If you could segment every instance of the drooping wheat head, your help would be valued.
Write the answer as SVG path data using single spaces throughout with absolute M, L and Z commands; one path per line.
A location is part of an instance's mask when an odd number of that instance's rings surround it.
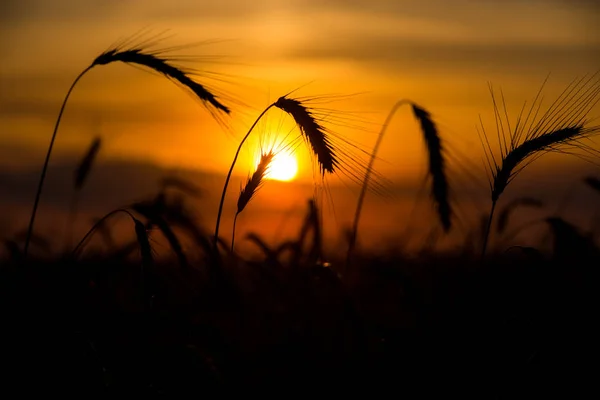
M 188 264 L 187 257 L 177 236 L 163 215 L 167 207 L 162 196 L 157 196 L 156 198 L 149 201 L 143 201 L 132 204 L 130 208 L 147 219 L 150 224 L 157 226 L 167 240 L 173 251 L 177 256 L 179 263 L 182 268 L 187 268 Z
M 432 180 L 431 192 L 436 206 L 439 218 L 445 231 L 449 231 L 451 227 L 452 210 L 450 205 L 449 196 L 449 186 L 445 168 L 445 161 L 443 155 L 443 149 L 437 127 L 431 117 L 429 112 L 413 103 L 411 103 L 414 114 L 420 125 L 421 129 L 426 145 L 429 163 L 429 174 Z
M 217 241 L 224 200 L 230 178 L 241 149 L 251 133 L 266 113 L 274 107 L 291 116 L 300 132 L 298 139 L 302 138 L 307 145 L 319 168 L 320 175 L 323 181 L 328 174 L 343 175 L 358 184 L 362 183 L 366 172 L 366 162 L 360 158 L 360 155 L 370 155 L 360 145 L 326 127 L 335 124 L 355 128 L 349 124 L 357 122 L 348 117 L 349 113 L 343 114 L 332 109 L 318 108 L 312 106 L 319 100 L 326 99 L 326 96 L 321 98 L 292 98 L 288 95 L 284 95 L 263 110 L 242 139 L 239 145 L 227 176 L 221 196 L 215 229 L 214 242 L 215 250 Z M 380 174 L 374 173 L 377 179 L 369 189 L 380 194 L 385 193 L 386 185 L 383 178 Z M 295 139 L 291 139 L 291 146 L 295 146 Z
M 359 186 L 363 183 L 367 174 L 367 165 L 371 152 L 365 144 L 352 139 L 337 129 L 349 131 L 362 132 L 362 138 L 376 133 L 370 126 L 373 122 L 358 115 L 358 112 L 335 108 L 330 104 L 347 98 L 343 96 L 329 95 L 292 98 L 285 94 L 275 104 L 279 109 L 292 116 L 300 132 L 299 138 L 307 144 L 311 155 L 318 166 L 318 172 L 322 179 L 334 174 L 338 178 L 349 183 Z M 391 181 L 376 171 L 371 171 L 371 183 L 368 190 L 382 196 L 390 196 L 389 188 Z
M 101 138 L 96 136 L 75 171 L 74 178 L 74 187 L 76 191 L 80 190 L 83 186 L 90 172 L 97 155 L 100 149 L 101 145 Z
M 77 258 L 94 233 L 100 229 L 109 219 L 120 213 L 125 214 L 136 224 L 136 236 L 138 239 L 138 243 L 142 252 L 142 256 L 146 257 L 146 261 L 148 261 L 148 254 L 143 253 L 149 251 L 149 256 L 152 257 L 151 248 L 147 236 L 146 227 L 142 224 L 146 238 L 145 240 L 149 243 L 144 243 L 144 240 L 140 241 L 142 237 L 141 232 L 138 232 L 139 228 L 137 223 L 138 221 L 129 210 L 120 208 L 112 211 L 96 221 L 92 227 L 83 237 L 71 252 L 70 256 L 73 260 Z
M 338 162 L 334 149 L 328 136 L 327 130 L 317 121 L 309 109 L 299 100 L 282 96 L 275 102 L 275 106 L 285 112 L 291 115 L 298 126 L 302 135 L 309 145 L 319 164 L 321 174 L 329 173 L 333 173 L 337 166 Z
M 73 181 L 74 190 L 70 205 L 69 216 L 67 220 L 65 239 L 65 254 L 70 249 L 74 223 L 76 219 L 77 209 L 79 197 L 79 193 L 86 181 L 101 146 L 101 137 L 95 137 L 86 153 L 75 170 L 74 175 L 74 183 Z
M 383 124 L 374 147 L 371 153 L 362 184 L 361 192 L 358 198 L 353 224 L 349 236 L 349 242 L 347 256 L 348 263 L 356 242 L 359 221 L 365 196 L 371 182 L 370 179 L 373 172 L 373 165 L 383 138 L 392 119 L 398 109 L 405 105 L 410 105 L 414 115 L 419 123 L 427 149 L 429 163 L 428 174 L 432 181 L 432 187 L 431 191 L 439 218 L 445 231 L 450 230 L 451 226 L 452 210 L 449 198 L 449 185 L 446 173 L 442 142 L 437 127 L 428 111 L 409 100 L 403 99 L 395 103 Z
M 188 89 L 201 101 L 219 111 L 229 114 L 230 108 L 221 103 L 216 95 L 210 91 L 203 85 L 195 81 L 190 77 L 192 71 L 176 65 L 160 51 L 151 51 L 140 48 L 134 48 L 130 49 L 112 49 L 101 54 L 93 61 L 90 67 L 91 68 L 97 65 L 106 65 L 115 62 L 121 62 L 146 67 L 161 74 Z
M 50 142 L 40 177 L 28 228 L 28 232 L 24 248 L 24 260 L 26 258 L 37 211 L 50 158 L 60 122 L 68 99 L 75 86 L 86 73 L 96 66 L 110 64 L 114 62 L 120 62 L 145 67 L 162 75 L 186 88 L 205 104 L 213 116 L 218 120 L 218 112 L 228 115 L 231 109 L 219 101 L 216 94 L 191 78 L 193 71 L 174 64 L 167 54 L 170 49 L 162 50 L 150 50 L 152 42 L 146 41 L 144 46 L 133 46 L 129 48 L 117 46 L 101 54 L 75 78 L 68 91 L 61 106 Z

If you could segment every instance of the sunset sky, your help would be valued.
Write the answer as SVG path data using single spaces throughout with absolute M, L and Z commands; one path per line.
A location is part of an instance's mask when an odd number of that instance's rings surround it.
M 0 86 L 0 139 L 3 163 L 41 163 L 61 101 L 73 78 L 99 54 L 116 42 L 146 28 L 155 34 L 170 29 L 169 46 L 214 39 L 222 42 L 182 50 L 177 54 L 224 57 L 217 63 L 190 62 L 187 66 L 231 75 L 228 85 L 200 78 L 203 83 L 243 100 L 248 107 L 234 107 L 232 122 L 234 137 L 212 122 L 201 106 L 173 84 L 130 67 L 113 65 L 96 69 L 81 81 L 68 104 L 56 149 L 56 158 L 67 152 L 81 152 L 97 132 L 105 138 L 104 156 L 148 159 L 166 165 L 180 165 L 224 171 L 235 149 L 236 141 L 269 100 L 305 84 L 301 96 L 362 94 L 342 101 L 331 103 L 330 107 L 359 112 L 352 116 L 368 119 L 368 132 L 357 132 L 341 127 L 335 129 L 369 147 L 373 146 L 378 126 L 396 100 L 406 97 L 428 107 L 457 146 L 480 147 L 475 130 L 479 112 L 485 116 L 491 109 L 487 81 L 503 89 L 510 104 L 517 108 L 533 96 L 548 73 L 552 74 L 547 90 L 548 97 L 576 77 L 600 68 L 600 9 L 597 1 L 399 1 L 395 0 L 349 1 L 294 0 L 290 1 L 186 1 L 29 0 L 2 2 L 0 33 L 1 65 Z M 396 120 L 404 134 L 390 134 L 381 153 L 383 169 L 401 170 L 391 165 L 399 150 L 418 163 L 412 154 L 420 150 L 421 140 L 408 113 L 400 113 Z M 278 121 L 284 117 L 272 112 L 269 120 Z
M 487 82 L 503 90 L 513 119 L 525 100 L 531 100 L 548 74 L 552 74 L 544 92 L 550 100 L 575 78 L 600 70 L 600 2 L 593 0 L 530 0 L 431 1 L 368 0 L 223 0 L 217 1 L 173 0 L 8 0 L 0 4 L 0 166 L 7 170 L 41 166 L 60 105 L 73 79 L 101 52 L 145 29 L 145 37 L 166 31 L 164 46 L 175 46 L 210 40 L 216 42 L 187 48 L 173 54 L 197 57 L 182 65 L 224 75 L 200 76 L 197 80 L 220 93 L 227 93 L 224 102 L 234 99 L 228 132 L 216 123 L 200 103 L 169 81 L 126 65 L 98 66 L 77 85 L 67 105 L 51 162 L 81 155 L 96 134 L 104 138 L 101 159 L 141 160 L 169 167 L 196 168 L 225 174 L 240 138 L 261 110 L 277 97 L 300 87 L 299 96 L 333 96 L 334 101 L 323 105 L 352 120 L 331 129 L 357 143 L 368 153 L 388 111 L 401 98 L 411 99 L 431 111 L 451 152 L 477 166 L 482 166 L 481 146 L 475 129 L 480 113 L 486 126 L 493 128 L 492 106 Z M 426 167 L 422 140 L 410 113 L 406 110 L 399 112 L 383 144 L 376 168 L 393 182 L 420 178 Z M 289 118 L 273 110 L 258 130 L 268 136 Z M 242 155 L 237 174 L 247 175 L 255 148 L 251 143 Z M 306 152 L 299 154 L 300 176 L 307 180 L 311 176 Z M 600 117 L 598 106 L 591 116 Z

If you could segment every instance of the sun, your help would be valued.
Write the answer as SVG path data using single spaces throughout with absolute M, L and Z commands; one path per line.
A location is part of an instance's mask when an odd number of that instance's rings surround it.
M 298 165 L 296 157 L 288 151 L 278 151 L 274 157 L 265 177 L 268 179 L 282 181 L 291 181 L 296 177 L 298 170 Z M 256 163 L 257 165 L 259 160 L 258 159 Z

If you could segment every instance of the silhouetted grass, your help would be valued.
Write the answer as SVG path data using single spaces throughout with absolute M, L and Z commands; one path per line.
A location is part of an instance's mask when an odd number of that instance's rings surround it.
M 523 114 L 525 107 L 520 112 L 513 129 L 507 115 L 503 96 L 502 101 L 505 117 L 504 121 L 490 85 L 496 121 L 496 130 L 500 152 L 500 160 L 495 159 L 485 128 L 483 132 L 482 144 L 486 154 L 490 174 L 491 208 L 481 256 L 485 255 L 486 248 L 497 201 L 508 185 L 525 167 L 545 153 L 552 152 L 566 152 L 570 149 L 580 149 L 595 151 L 583 141 L 600 133 L 600 126 L 589 126 L 588 114 L 600 99 L 600 81 L 595 75 L 573 81 L 538 119 L 538 115 L 541 104 L 540 96 L 543 86 L 538 93 L 526 115 Z
M 386 130 L 397 110 L 404 105 L 410 105 L 414 115 L 420 125 L 426 146 L 429 163 L 428 173 L 432 180 L 431 190 L 432 196 L 436 205 L 438 215 L 443 227 L 446 232 L 450 230 L 452 212 L 450 204 L 449 195 L 448 180 L 446 176 L 445 165 L 441 140 L 438 130 L 428 111 L 408 100 L 403 99 L 397 102 L 392 108 L 385 121 L 379 134 L 368 164 L 362 185 L 361 191 L 358 197 L 357 205 L 349 238 L 347 258 L 350 258 L 356 242 L 359 221 L 365 196 L 370 183 L 370 178 L 373 171 L 373 165 Z
M 310 145 L 312 152 L 315 156 L 319 165 L 322 174 L 334 172 L 337 165 L 338 161 L 335 155 L 335 151 L 328 137 L 325 129 L 315 118 L 310 111 L 300 100 L 282 96 L 274 104 L 274 106 L 291 115 L 298 126 L 304 138 Z
M 580 257 L 573 263 L 571 239 L 580 240 L 568 232 L 557 234 L 553 253 L 538 256 L 524 250 L 494 254 L 483 269 L 476 254 L 430 254 L 417 259 L 395 254 L 369 255 L 356 251 L 353 270 L 347 275 L 336 272 L 345 260 L 330 259 L 330 267 L 313 263 L 307 249 L 288 261 L 276 255 L 276 249 L 269 247 L 263 258 L 252 261 L 227 256 L 219 264 L 229 279 L 212 288 L 207 278 L 205 262 L 196 263 L 189 269 L 173 268 L 177 259 L 154 259 L 144 224 L 140 221 L 134 222 L 144 272 L 152 264 L 153 276 L 144 278 L 138 261 L 108 258 L 102 253 L 85 252 L 75 264 L 29 259 L 27 269 L 2 267 L 0 271 L 0 306 L 6 326 L 2 346 L 5 361 L 14 366 L 4 377 L 14 384 L 34 379 L 49 392 L 121 395 L 129 393 L 180 395 L 243 386 L 248 390 L 269 390 L 274 383 L 314 390 L 362 390 L 372 387 L 407 396 L 460 394 L 469 398 L 511 397 L 522 390 L 544 393 L 558 389 L 553 382 L 565 382 L 567 372 L 585 373 L 586 348 L 594 343 L 593 312 L 598 272 L 591 260 Z M 523 367 L 540 378 L 521 381 L 512 376 Z M 37 368 L 52 361 L 66 362 L 63 368 Z M 445 382 L 443 387 L 424 383 Z M 25 356 L 27 364 L 17 361 Z M 18 314 L 28 317 L 18 321 Z
M 223 186 L 214 234 L 195 222 L 200 210 L 188 208 L 186 198 L 202 195 L 201 189 L 178 177 L 163 178 L 155 195 L 110 212 L 97 221 L 74 248 L 54 255 L 47 240 L 32 231 L 47 165 L 67 99 L 80 78 L 94 66 L 120 62 L 147 67 L 189 90 L 213 112 L 229 114 L 229 107 L 161 53 L 135 48 L 114 48 L 100 55 L 75 79 L 62 104 L 44 165 L 27 233 L 2 240 L 8 252 L 0 265 L 0 305 L 4 338 L 0 344 L 7 370 L 2 381 L 17 386 L 21 394 L 34 385 L 49 393 L 120 396 L 135 395 L 200 396 L 234 387 L 276 391 L 280 396 L 298 388 L 316 391 L 389 391 L 407 397 L 507 398 L 558 395 L 568 372 L 581 375 L 590 370 L 588 352 L 597 340 L 594 317 L 598 296 L 600 250 L 592 235 L 557 214 L 539 220 L 553 237 L 550 247 L 515 245 L 491 250 L 488 258 L 480 257 L 479 240 L 485 256 L 496 203 L 516 175 L 543 153 L 574 147 L 587 149 L 581 140 L 597 134 L 600 128 L 588 125 L 587 115 L 600 94 L 598 82 L 584 79 L 571 85 L 539 120 L 537 97 L 527 116 L 521 113 L 513 130 L 501 117 L 493 96 L 501 158 L 494 158 L 485 131 L 483 139 L 489 160 L 492 206 L 457 249 L 444 251 L 435 247 L 439 237 L 453 227 L 454 210 L 449 198 L 450 187 L 442 137 L 428 110 L 409 101 L 399 101 L 388 114 L 366 167 L 334 143 L 334 135 L 307 100 L 283 96 L 263 110 L 240 142 Z M 296 237 L 272 243 L 251 232 L 244 237 L 260 251 L 253 259 L 234 250 L 235 221 L 260 188 L 275 154 L 266 150 L 238 196 L 231 246 L 218 235 L 225 194 L 240 150 L 260 119 L 274 106 L 291 117 L 319 167 L 320 174 L 348 173 L 362 184 L 346 257 L 327 253 L 318 199 L 308 199 L 306 214 Z M 362 205 L 374 171 L 373 163 L 393 113 L 403 104 L 410 105 L 426 145 L 431 192 L 438 220 L 414 255 L 403 252 L 397 242 L 390 243 L 390 251 L 375 254 L 354 249 Z M 497 232 L 504 233 L 513 210 L 522 206 L 541 208 L 541 200 L 523 195 L 505 206 L 498 215 Z M 125 215 L 135 224 L 130 240 L 115 241 L 106 222 L 118 215 Z M 95 140 L 75 172 L 74 189 L 81 190 L 101 144 Z M 105 239 L 102 250 L 89 245 L 95 232 L 103 232 Z M 162 256 L 156 252 L 161 234 L 172 251 Z M 586 385 L 569 383 L 566 389 L 571 397 Z M 30 242 L 44 252 L 26 258 Z M 597 190 L 597 179 L 588 177 L 579 182 Z
M 64 109 L 68 99 L 75 86 L 84 75 L 96 66 L 110 64 L 114 62 L 120 62 L 142 66 L 155 71 L 176 82 L 193 92 L 200 100 L 222 112 L 229 114 L 229 108 L 218 101 L 216 96 L 200 84 L 193 80 L 190 76 L 191 71 L 187 71 L 181 67 L 176 66 L 171 63 L 164 52 L 157 50 L 153 51 L 141 48 L 121 49 L 115 48 L 105 52 L 100 55 L 87 67 L 78 75 L 70 87 L 62 103 L 54 129 L 43 166 L 31 216 L 24 248 L 24 257 L 27 257 L 30 238 L 32 234 L 37 210 L 50 157 Z
M 232 234 L 231 250 L 234 251 L 234 245 L 237 216 L 243 211 L 250 201 L 255 195 L 264 182 L 264 180 L 275 155 L 271 150 L 270 152 L 261 154 L 261 157 L 254 173 L 248 177 L 247 181 L 243 188 L 241 188 L 237 203 L 237 210 L 234 218 Z
M 141 48 L 136 48 L 132 49 L 113 49 L 103 53 L 96 58 L 90 67 L 91 68 L 97 65 L 106 65 L 115 62 L 122 62 L 128 64 L 133 64 L 146 67 L 159 73 L 188 89 L 202 101 L 219 111 L 229 114 L 231 109 L 221 103 L 214 94 L 209 91 L 202 85 L 192 79 L 189 72 L 180 67 L 174 65 L 159 51 L 150 52 Z
M 88 177 L 101 146 L 101 138 L 99 137 L 94 138 L 87 151 L 75 170 L 73 186 L 74 190 L 70 208 L 68 222 L 66 228 L 65 251 L 68 251 L 72 245 L 72 232 L 76 217 L 79 198 L 79 194 L 83 187 Z
M 292 98 L 285 96 L 281 97 L 275 102 L 266 107 L 259 115 L 239 144 L 227 175 L 222 193 L 218 211 L 214 237 L 214 245 L 216 251 L 216 244 L 218 240 L 218 235 L 223 206 L 230 178 L 242 147 L 257 124 L 270 109 L 274 107 L 279 109 L 291 115 L 296 123 L 303 137 L 309 145 L 311 153 L 317 160 L 323 178 L 326 172 L 332 174 L 337 171 L 336 167 L 341 166 L 335 155 L 336 150 L 328 137 L 326 128 L 320 123 L 307 105 L 302 100 Z

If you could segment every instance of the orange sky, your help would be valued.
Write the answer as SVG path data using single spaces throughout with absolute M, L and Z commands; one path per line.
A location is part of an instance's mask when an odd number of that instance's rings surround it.
M 546 106 L 574 78 L 600 70 L 600 8 L 597 1 L 571 0 L 482 0 L 478 1 L 324 0 L 249 1 L 145 0 L 9 0 L 0 3 L 0 167 L 8 176 L 21 167 L 34 168 L 27 176 L 33 177 L 41 166 L 60 105 L 73 79 L 101 52 L 144 29 L 154 34 L 169 30 L 164 46 L 181 45 L 216 39 L 216 43 L 189 48 L 173 54 L 197 57 L 184 66 L 216 72 L 225 82 L 201 75 L 199 82 L 244 104 L 232 104 L 229 132 L 222 129 L 199 102 L 169 81 L 126 65 L 99 66 L 86 75 L 72 94 L 63 119 L 52 158 L 53 165 L 78 159 L 96 134 L 104 138 L 100 159 L 148 162 L 171 168 L 192 168 L 225 174 L 241 137 L 260 111 L 274 99 L 301 86 L 300 96 L 334 95 L 335 102 L 322 105 L 352 119 L 345 124 L 329 127 L 367 152 L 373 147 L 379 128 L 393 104 L 401 98 L 411 99 L 430 111 L 438 124 L 449 158 L 450 177 L 467 170 L 467 181 L 477 178 L 478 189 L 486 190 L 482 148 L 475 129 L 480 115 L 490 132 L 495 127 L 487 81 L 503 89 L 513 121 L 525 100 L 531 101 L 548 73 L 552 75 L 545 89 Z M 381 147 L 376 169 L 394 185 L 387 188 L 396 193 L 422 182 L 427 167 L 422 137 L 408 109 L 397 114 Z M 368 197 L 362 224 L 373 231 L 362 239 L 376 242 L 405 223 L 415 191 L 393 199 Z M 568 170 L 577 159 L 563 159 L 552 154 L 535 163 L 540 176 L 519 177 L 512 195 L 546 187 L 554 190 L 550 196 L 558 202 L 574 180 Z M 276 110 L 270 111 L 241 155 L 227 200 L 234 203 L 240 184 L 253 167 L 258 139 L 289 128 L 290 118 Z M 262 203 L 274 200 L 283 210 L 296 203 L 301 216 L 308 196 L 282 184 L 266 188 L 252 206 L 257 213 L 247 213 L 240 222 L 240 231 L 253 224 Z M 358 186 L 354 186 L 352 196 L 339 190 L 332 232 L 347 226 L 355 205 Z M 51 172 L 40 214 L 43 218 L 61 218 L 54 213 L 51 192 L 59 175 Z M 34 181 L 32 177 L 18 199 L 24 213 L 13 223 L 23 226 L 33 195 Z M 309 153 L 301 145 L 299 154 L 301 179 L 310 183 Z M 202 211 L 214 219 L 218 195 L 212 196 Z M 481 212 L 468 203 L 461 211 L 477 219 Z M 357 151 L 352 154 L 365 162 L 365 154 Z M 231 217 L 233 203 L 225 212 L 226 221 Z M 589 116 L 600 117 L 599 105 Z M 221 188 L 221 177 L 211 187 Z M 223 235 L 231 225 L 224 221 Z M 555 187 L 560 176 L 563 188 Z M 284 215 L 272 214 L 277 221 Z M 464 194 L 464 187 L 453 191 Z
M 3 165 L 41 164 L 63 96 L 76 75 L 112 43 L 146 28 L 158 33 L 168 28 L 174 36 L 164 43 L 175 46 L 214 38 L 224 41 L 185 50 L 181 54 L 200 56 L 224 55 L 220 63 L 206 64 L 199 61 L 185 65 L 231 75 L 228 85 L 200 78 L 200 82 L 220 90 L 226 90 L 249 107 L 234 107 L 231 122 L 233 136 L 215 124 L 199 103 L 170 82 L 127 66 L 112 65 L 95 69 L 82 80 L 69 101 L 52 159 L 59 160 L 62 154 L 83 152 L 93 135 L 100 133 L 104 137 L 103 158 L 147 159 L 165 165 L 226 171 L 239 139 L 262 108 L 275 98 L 309 82 L 298 94 L 305 96 L 362 93 L 358 96 L 332 103 L 328 107 L 354 112 L 353 117 L 366 119 L 368 131 L 338 127 L 334 130 L 370 149 L 374 143 L 378 129 L 395 100 L 409 98 L 431 110 L 450 145 L 469 155 L 481 154 L 475 127 L 480 112 L 491 128 L 491 104 L 486 81 L 503 88 L 511 109 L 517 110 L 524 100 L 531 99 L 548 73 L 553 73 L 545 92 L 550 98 L 577 76 L 596 71 L 600 66 L 600 9 L 595 1 L 408 1 L 386 0 L 365 1 L 319 0 L 258 1 L 226 0 L 217 2 L 144 0 L 132 1 L 27 0 L 2 2 L 0 13 L 0 88 L 0 158 Z M 381 151 L 378 169 L 395 180 L 425 169 L 422 142 L 408 111 L 399 113 Z M 245 174 L 251 159 L 252 143 L 240 162 L 240 174 Z M 267 119 L 275 125 L 285 118 L 273 111 Z M 308 176 L 308 163 L 301 154 L 301 174 Z M 481 165 L 479 155 L 473 162 Z

